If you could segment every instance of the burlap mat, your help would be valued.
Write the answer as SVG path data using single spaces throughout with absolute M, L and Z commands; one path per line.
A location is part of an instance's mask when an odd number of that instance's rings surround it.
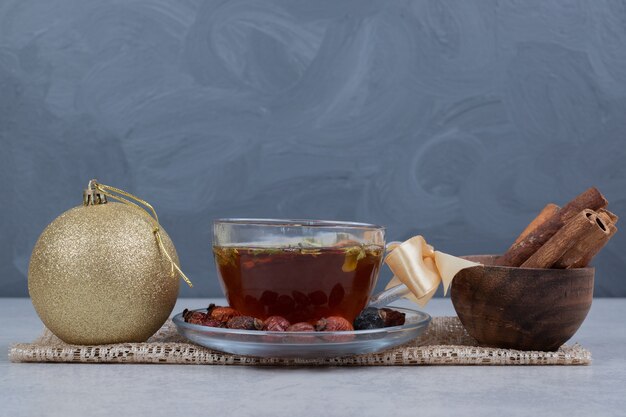
M 178 334 L 173 323 L 169 320 L 148 342 L 92 346 L 67 345 L 47 331 L 33 343 L 12 345 L 9 354 L 10 360 L 14 362 L 114 363 L 188 364 L 223 365 L 308 366 L 380 366 L 403 365 L 587 365 L 591 363 L 591 353 L 577 344 L 571 346 L 565 345 L 555 352 L 523 351 L 478 347 L 476 341 L 470 337 L 456 317 L 435 317 L 425 333 L 416 339 L 406 344 L 380 353 L 328 359 L 305 359 L 259 358 L 234 355 L 211 350 L 191 343 Z

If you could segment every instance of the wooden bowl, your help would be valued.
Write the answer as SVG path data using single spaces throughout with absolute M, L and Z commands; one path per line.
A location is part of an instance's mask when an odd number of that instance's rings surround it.
M 468 332 L 473 337 L 483 346 L 525 350 L 554 351 L 573 336 L 585 319 L 592 303 L 595 268 L 561 269 L 544 269 L 505 267 L 491 265 L 497 257 L 492 255 L 466 256 L 465 258 L 479 262 L 484 265 L 463 270 L 456 275 L 451 286 L 451 298 L 458 317 Z

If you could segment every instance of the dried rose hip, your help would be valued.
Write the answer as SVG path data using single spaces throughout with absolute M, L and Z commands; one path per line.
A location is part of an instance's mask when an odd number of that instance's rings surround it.
M 202 322 L 201 324 L 204 326 L 213 327 L 224 327 L 224 323 L 221 322 L 217 320 L 213 319 L 209 317 L 206 317 Z
M 379 312 L 380 316 L 383 318 L 385 327 L 399 326 L 405 324 L 405 314 L 395 310 L 387 308 L 382 308 Z
M 287 295 L 282 294 L 278 297 L 276 301 L 276 308 L 280 311 L 282 311 L 288 314 L 294 310 L 296 304 L 293 298 Z
M 342 317 L 338 316 L 330 316 L 332 317 L 323 318 L 318 321 L 315 326 L 316 331 L 350 331 L 354 330 L 352 324 L 346 319 Z
M 355 330 L 365 330 L 376 329 L 385 327 L 385 320 L 381 317 L 380 312 L 377 308 L 371 307 L 367 307 L 356 317 L 353 323 Z
M 311 301 L 307 295 L 301 292 L 297 291 L 293 291 L 292 294 L 294 300 L 295 300 L 296 304 L 303 306 L 307 306 L 311 304 Z
M 326 294 L 322 291 L 318 290 L 308 294 L 308 297 L 312 304 L 317 305 L 324 305 L 327 303 L 328 299 Z
M 208 316 L 213 319 L 219 321 L 223 323 L 227 323 L 230 319 L 234 317 L 241 316 L 241 313 L 231 307 L 226 307 L 216 306 L 213 304 L 211 304 L 208 309 Z
M 192 324 L 197 324 L 202 325 L 202 322 L 206 319 L 207 315 L 204 313 L 195 311 L 191 311 L 187 309 L 186 308 L 183 312 L 183 317 L 185 321 L 186 322 Z
M 261 294 L 260 301 L 262 304 L 267 306 L 275 304 L 278 297 L 278 293 L 271 291 L 265 291 Z
M 291 326 L 288 320 L 281 316 L 272 316 L 267 318 L 264 323 L 263 330 L 272 331 L 281 331 L 279 332 L 285 331 Z
M 344 299 L 345 295 L 345 291 L 344 287 L 340 284 L 336 284 L 332 289 L 328 298 L 328 304 L 330 307 L 334 307 L 340 304 L 343 299 Z
M 290 326 L 285 330 L 288 332 L 314 332 L 315 330 L 314 326 L 309 323 L 305 322 L 300 322 L 294 324 Z
M 263 322 L 260 320 L 250 316 L 243 316 L 239 315 L 231 318 L 227 323 L 227 327 L 231 329 L 252 330 L 261 330 L 263 327 Z

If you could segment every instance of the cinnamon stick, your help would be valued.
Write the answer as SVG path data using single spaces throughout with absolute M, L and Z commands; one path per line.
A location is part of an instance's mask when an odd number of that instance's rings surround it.
M 552 203 L 548 203 L 541 211 L 527 226 L 517 238 L 514 243 L 518 243 L 530 233 L 536 229 L 559 210 L 561 208 L 557 205 Z
M 606 245 L 613 235 L 617 232 L 617 228 L 613 222 L 603 219 L 602 213 L 598 213 L 597 220 L 600 227 L 593 229 L 593 231 L 575 243 L 553 266 L 555 268 L 568 268 L 566 269 L 586 267 L 597 253 Z
M 618 222 L 619 218 L 618 216 L 607 209 L 600 209 L 599 211 L 598 209 L 598 214 L 606 221 L 614 224 L 614 225 Z
M 604 208 L 608 203 L 602 194 L 593 186 L 579 195 L 547 219 L 534 230 L 518 242 L 514 243 L 505 254 L 496 260 L 495 264 L 502 266 L 520 266 L 527 260 L 565 225 L 572 218 L 585 209 L 598 210 Z
M 578 242 L 584 241 L 584 238 L 596 233 L 597 229 L 600 232 L 606 231 L 606 227 L 593 210 L 585 209 L 571 219 L 540 248 L 520 266 L 527 268 L 551 268 L 567 252 Z

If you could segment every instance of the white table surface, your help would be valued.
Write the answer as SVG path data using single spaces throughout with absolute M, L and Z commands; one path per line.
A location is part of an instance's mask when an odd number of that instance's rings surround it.
M 41 333 L 42 326 L 28 299 L 0 298 L 0 416 L 143 416 L 274 416 L 399 416 L 480 415 L 537 416 L 554 415 L 577 416 L 626 415 L 626 299 L 596 299 L 586 321 L 573 339 L 592 351 L 594 363 L 590 366 L 476 367 L 444 366 L 294 368 L 180 365 L 17 364 L 8 362 L 7 351 L 11 343 L 31 341 Z M 449 299 L 434 299 L 425 310 L 433 316 L 454 314 Z M 174 311 L 207 306 L 208 299 L 180 299 Z

